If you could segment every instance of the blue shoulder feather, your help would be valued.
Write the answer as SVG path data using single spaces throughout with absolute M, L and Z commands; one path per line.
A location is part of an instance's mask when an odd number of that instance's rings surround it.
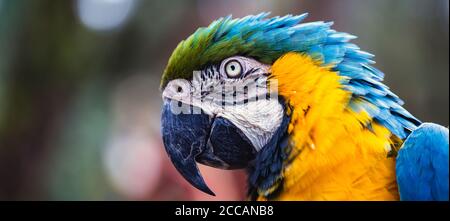
M 396 173 L 400 196 L 401 200 L 449 200 L 449 129 L 433 123 L 424 123 L 413 131 L 405 141 L 398 153 L 396 165 Z

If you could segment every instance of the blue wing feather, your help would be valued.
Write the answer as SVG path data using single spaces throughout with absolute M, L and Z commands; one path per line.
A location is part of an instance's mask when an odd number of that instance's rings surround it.
M 396 171 L 399 190 L 401 200 L 449 200 L 449 129 L 433 123 L 424 123 L 413 131 L 405 141 L 398 153 L 396 165 Z

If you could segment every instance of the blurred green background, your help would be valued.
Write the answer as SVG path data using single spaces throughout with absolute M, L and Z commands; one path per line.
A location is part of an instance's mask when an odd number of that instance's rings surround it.
M 212 198 L 194 189 L 178 175 L 165 154 L 160 137 L 159 126 L 161 94 L 158 88 L 161 74 L 172 51 L 177 44 L 200 26 L 205 26 L 215 19 L 231 13 L 235 18 L 270 10 L 275 15 L 310 13 L 306 21 L 322 20 L 335 22 L 334 29 L 359 36 L 354 41 L 363 49 L 376 55 L 377 67 L 386 73 L 385 83 L 406 102 L 405 107 L 419 119 L 448 126 L 449 120 L 449 0 L 383 0 L 297 1 L 181 0 L 148 1 L 144 0 L 79 0 L 69 1 L 47 0 L 28 1 L 22 0 L 0 0 L 0 200 L 226 200 L 245 199 L 245 177 L 242 171 L 224 171 L 201 167 L 207 182 L 219 196 Z

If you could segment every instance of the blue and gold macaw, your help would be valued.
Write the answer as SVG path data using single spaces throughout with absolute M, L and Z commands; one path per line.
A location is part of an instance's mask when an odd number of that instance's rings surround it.
M 307 15 L 267 18 L 268 12 L 257 15 L 236 19 L 228 17 L 215 21 L 207 27 L 201 28 L 177 46 L 169 60 L 161 81 L 164 103 L 162 113 L 162 132 L 165 148 L 176 169 L 194 186 L 207 193 L 214 194 L 206 185 L 197 167 L 196 162 L 224 169 L 248 168 L 248 199 L 257 200 L 449 200 L 449 134 L 447 128 L 431 123 L 422 123 L 402 107 L 403 101 L 382 83 L 384 74 L 372 66 L 373 55 L 363 51 L 356 45 L 350 42 L 355 36 L 333 30 L 331 22 L 320 22 L 300 23 Z

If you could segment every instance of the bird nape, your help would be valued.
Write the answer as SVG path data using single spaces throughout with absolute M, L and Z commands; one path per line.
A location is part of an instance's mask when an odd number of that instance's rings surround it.
M 164 145 L 173 164 L 185 179 L 197 188 L 209 194 L 214 195 L 203 179 L 197 167 L 197 162 L 214 167 L 226 169 L 248 168 L 248 199 L 258 200 L 448 200 L 449 163 L 449 137 L 447 128 L 431 123 L 423 123 L 402 107 L 403 101 L 382 83 L 384 74 L 372 66 L 374 55 L 361 50 L 358 46 L 350 42 L 355 36 L 333 30 L 331 22 L 319 22 L 300 23 L 307 15 L 277 17 L 267 18 L 268 12 L 235 20 L 230 17 L 218 19 L 207 27 L 200 28 L 177 46 L 170 58 L 162 77 L 161 86 L 163 92 L 162 131 Z

